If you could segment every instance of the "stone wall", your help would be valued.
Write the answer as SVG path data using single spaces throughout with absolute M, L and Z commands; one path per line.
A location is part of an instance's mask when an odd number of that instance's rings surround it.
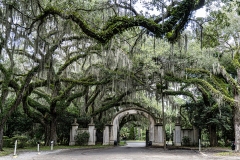
M 198 128 L 197 130 L 194 126 L 193 129 L 181 129 L 181 126 L 180 125 L 176 125 L 175 128 L 175 130 L 173 130 L 173 142 L 175 146 L 182 146 L 183 144 L 182 140 L 184 136 L 189 137 L 190 139 L 190 145 L 196 145 L 198 142 Z
M 77 144 L 75 142 L 75 137 L 78 133 L 87 132 L 89 133 L 89 136 L 88 145 L 95 145 L 96 139 L 96 131 L 95 126 L 91 120 L 91 122 L 88 127 L 89 128 L 78 128 L 78 125 L 80 124 L 76 123 L 76 119 L 75 118 L 73 125 L 72 123 L 72 127 L 70 131 L 70 140 L 69 145 L 73 145 Z

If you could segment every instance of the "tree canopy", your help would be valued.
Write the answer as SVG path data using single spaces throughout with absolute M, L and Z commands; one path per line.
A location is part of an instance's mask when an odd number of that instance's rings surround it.
M 80 1 L 75 0 L 71 1 L 66 0 L 62 1 L 16 0 L 2 0 L 0 4 L 0 13 L 1 17 L 0 28 L 0 82 L 1 86 L 0 121 L 0 149 L 2 149 L 2 140 L 4 126 L 17 108 L 22 107 L 22 112 L 36 122 L 41 124 L 45 131 L 45 142 L 46 146 L 51 140 L 58 141 L 57 125 L 62 115 L 78 116 L 79 120 L 85 116 L 85 123 L 89 122 L 89 117 L 94 117 L 95 122 L 99 122 L 99 128 L 110 119 L 112 115 L 124 108 L 135 106 L 145 108 L 151 111 L 156 118 L 164 118 L 160 113 L 164 112 L 157 103 L 163 100 L 159 97 L 164 97 L 166 102 L 170 102 L 176 112 L 175 117 L 179 113 L 185 121 L 186 126 L 193 125 L 206 128 L 210 126 L 212 132 L 217 130 L 212 126 L 216 125 L 224 131 L 229 131 L 232 127 L 227 117 L 231 114 L 235 125 L 235 141 L 240 141 L 239 83 L 240 79 L 239 64 L 239 31 L 235 28 L 236 23 L 230 16 L 239 18 L 238 13 L 239 7 L 233 6 L 240 3 L 227 1 L 183 0 L 174 1 L 156 0 L 144 2 L 140 0 Z M 211 5 L 215 3 L 224 5 L 221 10 L 210 10 L 209 17 L 201 18 L 195 18 L 194 13 L 202 7 Z M 141 5 L 149 11 L 154 10 L 154 14 L 146 13 L 136 8 Z M 212 113 L 219 110 L 219 114 L 223 111 L 222 117 Z M 207 120 L 209 123 L 202 124 L 198 120 Z M 227 123 L 223 126 L 219 126 L 223 122 Z M 186 30 L 189 26 L 193 28 Z M 238 143 L 237 151 L 240 148 Z

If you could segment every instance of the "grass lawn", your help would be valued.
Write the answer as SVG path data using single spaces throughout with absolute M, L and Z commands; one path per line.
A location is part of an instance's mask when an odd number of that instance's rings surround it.
M 232 151 L 228 151 L 230 152 L 221 152 L 216 154 L 216 155 L 221 156 L 240 156 L 240 153 L 238 152 Z
M 54 145 L 53 150 L 62 149 L 83 149 L 100 148 L 106 148 L 110 146 L 102 145 L 96 145 L 94 146 L 55 146 Z M 37 146 L 35 147 L 29 147 L 21 148 L 17 149 L 17 153 L 22 152 L 37 152 Z M 13 154 L 14 152 L 14 148 L 3 148 L 4 151 L 0 151 L 0 157 L 3 156 L 10 155 L 8 154 Z M 51 149 L 51 147 L 49 146 L 40 146 L 40 151 L 50 151 Z

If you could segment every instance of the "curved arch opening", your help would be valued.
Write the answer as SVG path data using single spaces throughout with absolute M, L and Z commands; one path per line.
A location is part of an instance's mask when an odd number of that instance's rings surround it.
M 118 138 L 119 144 L 124 144 L 129 147 L 145 147 L 147 144 L 148 135 L 146 134 L 148 130 L 149 124 L 150 124 L 148 118 L 142 115 L 138 114 L 131 114 L 124 116 L 120 121 L 119 128 L 120 132 L 119 130 Z
M 162 124 L 156 122 L 156 118 L 150 113 L 146 110 L 141 108 L 130 108 L 121 111 L 115 115 L 115 116 L 112 120 L 110 136 L 110 144 L 114 144 L 118 142 L 119 142 L 119 135 L 121 127 L 120 125 L 122 120 L 129 115 L 138 115 L 144 117 L 148 120 L 149 124 L 148 129 L 148 138 L 147 140 L 151 142 L 152 145 L 163 146 L 163 137 L 162 128 Z

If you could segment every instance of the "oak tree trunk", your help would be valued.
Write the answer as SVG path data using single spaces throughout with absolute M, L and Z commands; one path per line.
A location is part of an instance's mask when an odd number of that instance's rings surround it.
M 237 107 L 235 108 L 234 117 L 234 124 L 235 138 L 235 151 L 238 151 L 239 153 L 240 149 L 240 112 L 239 107 Z
M 217 145 L 217 133 L 216 135 L 217 130 L 216 125 L 210 125 L 209 127 L 210 141 L 210 146 L 212 147 L 216 147 Z
M 0 151 L 3 151 L 3 128 L 4 128 L 2 124 L 0 127 Z
M 235 140 L 235 151 L 239 152 L 240 150 L 240 103 L 239 105 L 240 101 L 240 93 L 235 93 L 235 100 L 237 103 L 235 104 L 234 113 L 234 124 Z M 237 72 L 237 81 L 239 85 L 240 83 L 240 69 L 238 69 Z
M 50 138 L 49 136 L 50 140 L 49 138 L 50 143 L 52 140 L 53 142 L 56 146 L 57 142 L 57 119 L 58 118 L 54 117 L 51 122 L 50 127 Z
M 45 141 L 44 145 L 47 146 L 50 144 L 49 138 L 50 140 L 49 135 L 50 137 L 50 126 L 47 124 L 45 125 L 44 126 L 45 131 L 44 132 L 45 136 L 44 141 Z

